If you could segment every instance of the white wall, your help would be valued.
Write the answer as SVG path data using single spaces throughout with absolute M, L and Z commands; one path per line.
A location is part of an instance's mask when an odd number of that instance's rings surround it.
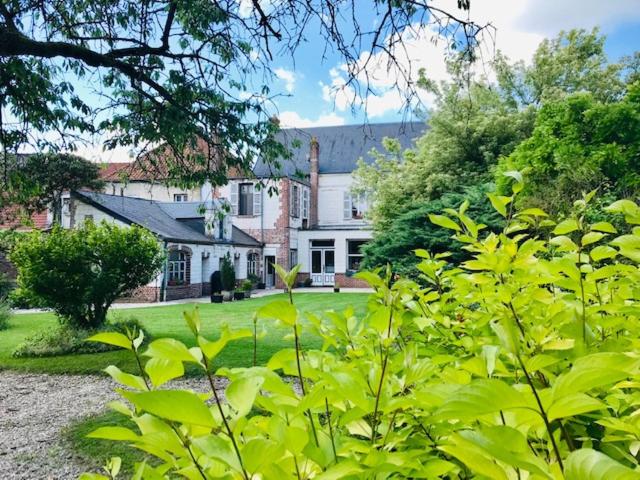
M 344 220 L 344 193 L 349 193 L 354 181 L 352 174 L 319 174 L 318 202 L 318 224 L 321 226 L 328 226 L 347 225 L 355 227 L 368 225 L 366 221 L 361 219 L 359 220 Z
M 298 262 L 302 264 L 301 272 L 310 273 L 310 240 L 334 240 L 335 258 L 335 273 L 345 273 L 347 262 L 347 240 L 368 240 L 372 238 L 372 230 L 356 229 L 352 230 L 301 230 L 298 234 Z
M 202 201 L 202 192 L 200 188 L 189 189 L 185 189 L 147 182 L 131 182 L 126 184 L 118 182 L 108 182 L 104 189 L 104 193 L 114 195 L 121 195 L 160 201 L 174 201 L 174 194 L 188 194 L 188 201 Z

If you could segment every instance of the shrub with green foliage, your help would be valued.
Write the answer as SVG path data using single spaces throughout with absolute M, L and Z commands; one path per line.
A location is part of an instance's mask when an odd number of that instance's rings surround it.
M 235 288 L 236 277 L 235 274 L 235 269 L 229 253 L 227 253 L 221 260 L 221 268 L 220 266 L 222 288 L 227 291 L 233 291 Z
M 18 270 L 18 296 L 28 302 L 53 309 L 62 322 L 75 328 L 94 329 L 104 324 L 108 309 L 115 299 L 136 288 L 150 282 L 159 273 L 164 261 L 164 252 L 152 233 L 138 226 L 122 227 L 104 222 L 100 226 L 88 221 L 84 225 L 74 229 L 64 229 L 57 226 L 47 233 L 37 231 L 30 233 L 15 245 L 9 257 Z
M 121 319 L 116 318 L 108 322 L 99 329 L 88 330 L 67 325 L 62 325 L 57 329 L 41 331 L 27 338 L 14 349 L 12 355 L 17 358 L 47 357 L 72 354 L 96 353 L 110 351 L 118 348 L 111 345 L 87 342 L 87 338 L 97 333 L 105 331 L 115 331 L 125 334 L 129 331 L 143 331 L 142 325 L 136 317 L 126 317 Z M 146 334 L 147 342 L 150 336 Z
M 465 201 L 469 202 L 467 214 L 486 226 L 491 231 L 500 231 L 504 225 L 503 219 L 486 200 L 486 192 L 491 190 L 491 184 L 466 189 L 465 193 L 448 193 L 435 200 L 417 202 L 408 208 L 393 221 L 389 228 L 379 232 L 363 248 L 364 257 L 363 268 L 370 269 L 390 264 L 395 273 L 415 278 L 419 272 L 415 268 L 418 260 L 413 252 L 417 249 L 426 249 L 433 253 L 451 252 L 450 261 L 457 263 L 469 257 L 470 253 L 462 249 L 463 244 L 452 239 L 448 232 L 430 222 L 428 215 L 437 214 L 448 208 L 457 210 Z
M 9 326 L 9 321 L 11 317 L 11 311 L 9 305 L 5 302 L 0 300 L 0 330 L 6 330 Z
M 525 172 L 528 179 L 520 199 L 523 205 L 542 208 L 551 213 L 567 213 L 572 207 L 574 201 L 580 198 L 583 191 L 589 191 L 596 188 L 617 198 L 634 198 L 640 191 L 640 175 L 637 164 L 640 153 L 640 81 L 628 86 L 628 92 L 620 101 L 611 103 L 599 102 L 589 93 L 580 93 L 569 96 L 559 101 L 546 103 L 541 109 L 536 119 L 534 130 L 530 138 L 521 143 L 510 155 L 500 160 L 496 174 L 498 189 L 503 193 L 509 191 L 510 186 L 502 175 L 503 171 L 516 169 Z
M 200 367 L 214 387 L 212 361 L 230 341 L 251 335 L 259 349 L 255 332 L 224 329 L 219 339 L 204 338 L 198 311 L 184 314 L 198 346 L 191 349 L 174 339 L 158 339 L 141 349 L 142 336 L 134 338 L 115 333 L 97 335 L 92 339 L 123 347 L 146 363 L 137 376 L 109 367 L 110 376 L 127 388 L 118 391 L 126 401 L 109 405 L 135 422 L 136 428 L 110 427 L 96 429 L 90 436 L 125 442 L 152 455 L 159 464 L 140 463 L 135 467 L 137 478 L 341 479 L 392 478 L 621 480 L 640 478 L 637 405 L 640 400 L 640 270 L 640 226 L 621 236 L 609 222 L 588 223 L 583 216 L 592 194 L 578 201 L 570 217 L 555 225 L 540 209 L 514 210 L 515 194 L 491 199 L 506 222 L 500 233 L 485 231 L 461 209 L 430 217 L 435 223 L 447 229 L 473 256 L 451 269 L 442 256 L 419 250 L 420 269 L 426 288 L 409 279 L 392 280 L 390 272 L 357 274 L 374 288 L 365 317 L 357 318 L 352 310 L 303 315 L 291 301 L 275 301 L 257 311 L 257 322 L 273 319 L 291 328 L 291 348 L 276 353 L 264 367 L 220 369 L 215 374 L 229 379 L 224 403 L 214 388 L 208 398 L 190 391 L 167 388 L 167 382 L 183 375 L 185 362 Z M 640 206 L 624 199 L 607 208 L 624 215 L 629 224 L 640 225 Z M 301 328 L 309 328 L 324 341 L 321 349 L 302 352 L 299 341 Z M 528 233 L 533 226 L 535 233 L 546 227 L 549 234 L 536 237 Z M 280 373 L 297 377 L 295 386 L 282 379 Z M 285 273 L 283 282 L 291 287 L 296 276 Z M 110 461 L 111 475 L 118 469 L 119 460 Z M 523 188 L 519 181 L 513 185 L 515 193 Z

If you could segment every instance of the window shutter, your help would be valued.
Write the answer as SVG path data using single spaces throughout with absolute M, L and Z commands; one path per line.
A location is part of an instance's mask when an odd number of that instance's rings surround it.
M 254 184 L 253 201 L 253 215 L 261 215 L 262 201 L 262 193 L 261 189 L 258 188 L 258 183 Z
M 289 213 L 291 217 L 294 217 L 294 196 L 293 191 L 294 193 L 293 185 L 290 181 L 289 184 Z
M 238 213 L 238 192 L 239 184 L 235 183 L 231 183 L 230 186 L 230 193 L 231 211 L 232 215 L 237 215 Z
M 303 194 L 303 210 L 302 215 L 303 219 L 308 219 L 309 217 L 309 199 L 310 193 L 308 189 L 304 187 Z
M 351 219 L 352 215 L 352 209 L 351 196 L 350 192 L 346 191 L 344 192 L 343 193 L 343 216 L 344 220 L 348 220 Z

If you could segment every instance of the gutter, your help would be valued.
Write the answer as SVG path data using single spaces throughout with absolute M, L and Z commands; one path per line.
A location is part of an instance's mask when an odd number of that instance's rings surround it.
M 168 278 L 167 280 L 168 262 L 168 256 L 164 263 L 163 268 L 163 275 L 161 287 L 160 300 L 162 302 L 166 302 L 166 296 L 167 286 Z M 168 242 L 164 239 L 163 243 L 165 254 L 168 252 Z

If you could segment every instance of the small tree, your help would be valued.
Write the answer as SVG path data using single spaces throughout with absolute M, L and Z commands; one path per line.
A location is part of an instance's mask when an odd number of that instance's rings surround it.
M 104 323 L 108 309 L 115 299 L 132 290 L 148 283 L 157 275 L 163 265 L 164 254 L 156 238 L 147 230 L 140 227 L 120 227 L 104 222 L 98 226 L 89 221 L 79 228 L 70 231 L 57 226 L 49 233 L 32 232 L 16 245 L 9 257 L 18 269 L 18 286 L 20 293 L 42 305 L 53 309 L 61 321 L 77 327 L 90 328 L 98 327 Z
M 220 268 L 221 274 L 221 281 L 223 289 L 229 291 L 233 291 L 235 288 L 235 279 L 236 281 L 234 265 L 228 252 L 222 259 Z
M 53 214 L 53 223 L 57 224 L 61 223 L 62 207 L 62 195 L 66 191 L 84 188 L 99 190 L 103 188 L 104 182 L 99 178 L 100 170 L 98 165 L 76 155 L 66 154 L 47 153 L 16 157 L 6 167 L 8 174 L 4 195 L 0 199 L 0 206 L 18 206 L 28 215 L 50 208 Z

